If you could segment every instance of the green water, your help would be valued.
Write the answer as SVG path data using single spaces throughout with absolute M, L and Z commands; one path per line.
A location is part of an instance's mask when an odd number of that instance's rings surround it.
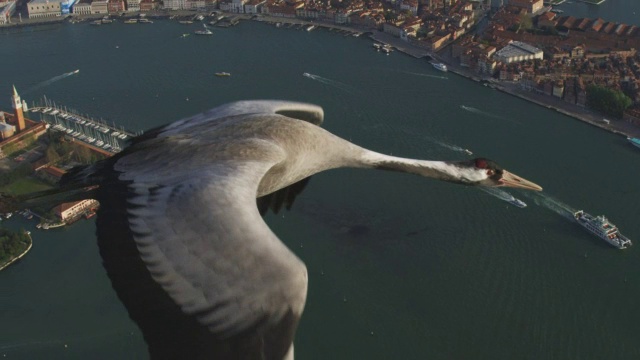
M 44 94 L 60 105 L 139 131 L 238 99 L 269 98 L 314 102 L 325 108 L 325 128 L 361 145 L 392 155 L 436 159 L 465 159 L 464 148 L 494 160 L 511 171 L 545 187 L 542 195 L 508 191 L 530 205 L 522 210 L 479 190 L 395 173 L 343 169 L 316 175 L 289 213 L 266 217 L 271 227 L 308 266 L 310 280 L 308 300 L 296 339 L 296 359 L 640 359 L 640 275 L 638 268 L 640 237 L 640 152 L 620 137 L 449 73 L 436 72 L 427 62 L 394 52 L 390 57 L 375 52 L 365 37 L 355 38 L 321 30 L 308 32 L 248 22 L 226 29 L 215 28 L 213 37 L 180 36 L 199 28 L 166 21 L 143 25 L 114 24 L 95 27 L 84 24 L 55 26 L 44 31 L 28 30 L 1 36 L 0 61 L 2 72 L 0 107 L 9 111 L 12 83 L 30 104 Z M 0 353 L 14 359 L 147 358 L 143 337 L 118 300 L 101 265 L 92 222 L 84 221 L 64 230 L 38 231 L 25 219 L 11 219 L 10 227 L 31 229 L 35 245 L 26 258 L 0 273 Z M 616 250 L 567 219 L 567 209 L 583 209 L 595 215 L 606 214 L 636 245 L 625 251 Z M 223 79 L 213 74 L 222 70 L 233 74 Z M 59 77 L 78 68 L 77 75 Z

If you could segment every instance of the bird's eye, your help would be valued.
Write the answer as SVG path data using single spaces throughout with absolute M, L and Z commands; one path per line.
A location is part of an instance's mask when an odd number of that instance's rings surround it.
M 489 176 L 493 176 L 495 173 L 495 171 L 491 169 L 490 169 L 486 171 L 487 175 Z
M 488 165 L 486 160 L 485 159 L 477 158 L 479 159 L 475 159 L 475 164 L 476 168 L 482 169 L 486 169 Z

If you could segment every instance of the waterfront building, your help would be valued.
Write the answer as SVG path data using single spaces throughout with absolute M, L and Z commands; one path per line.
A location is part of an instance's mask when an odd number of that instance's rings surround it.
M 140 10 L 140 0 L 126 0 L 126 11 L 129 12 L 139 12 Z
M 0 25 L 10 23 L 10 19 L 14 12 L 15 12 L 15 8 L 16 2 L 14 1 L 10 1 L 8 2 L 0 3 Z
M 82 0 L 75 5 L 74 5 L 73 9 L 73 13 L 79 15 L 90 15 L 92 12 L 91 6 L 91 2 L 90 2 L 86 0 Z
M 96 0 L 91 3 L 91 13 L 94 14 L 108 14 L 108 0 Z
M 84 213 L 89 210 L 96 209 L 99 205 L 98 201 L 91 199 L 87 199 L 89 200 L 85 200 L 68 203 L 64 203 L 57 206 L 54 209 L 55 215 L 59 217 L 62 222 L 72 221 L 80 217 Z
M 125 12 L 125 7 L 124 0 L 108 0 L 107 9 L 109 14 L 119 14 Z
M 143 12 L 159 9 L 159 3 L 152 0 L 141 0 L 140 3 L 140 11 Z
M 27 4 L 28 18 L 40 18 L 61 16 L 61 3 L 53 1 L 45 0 L 32 0 Z
M 204 8 L 205 4 L 204 0 L 166 0 L 162 3 L 164 3 L 164 9 L 175 10 L 194 10 Z
M 247 1 L 245 0 L 232 0 L 230 6 L 230 11 L 234 13 L 244 13 L 244 6 Z
M 273 0 L 267 0 L 265 5 L 262 9 L 263 13 L 267 14 L 271 16 L 289 18 L 296 18 L 296 11 L 304 7 L 304 3 L 300 3 L 299 5 L 291 5 L 285 2 L 277 2 Z
M 244 12 L 248 14 L 257 14 L 261 13 L 262 6 L 266 3 L 266 0 L 249 0 L 245 3 L 244 8 Z
M 543 51 L 535 47 L 525 43 L 518 41 L 510 41 L 508 45 L 496 52 L 495 57 L 500 61 L 504 63 L 520 62 L 528 60 L 543 59 Z

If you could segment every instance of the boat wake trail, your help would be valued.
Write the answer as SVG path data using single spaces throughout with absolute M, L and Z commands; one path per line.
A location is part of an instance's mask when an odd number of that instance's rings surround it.
M 348 93 L 352 94 L 355 92 L 355 88 L 352 87 L 344 83 L 326 78 L 316 75 L 305 72 L 303 75 L 304 76 L 311 79 L 319 82 L 339 89 Z
M 509 202 L 510 201 L 514 201 L 515 197 L 503 190 L 496 188 L 478 187 L 480 190 L 493 196 L 501 200 Z
M 491 118 L 500 120 L 512 122 L 517 124 L 521 124 L 520 122 L 516 121 L 497 115 L 489 113 L 473 107 L 464 105 L 460 105 L 460 108 L 464 110 L 472 113 L 477 114 Z
M 56 76 L 50 79 L 37 84 L 23 92 L 24 95 L 41 88 L 63 79 L 76 74 L 79 73 L 79 69 L 71 72 L 65 73 L 61 75 Z
M 447 80 L 449 79 L 445 76 L 440 76 L 428 74 L 419 73 L 411 72 L 401 71 L 402 73 L 419 76 L 432 78 L 439 79 Z
M 530 198 L 538 205 L 545 207 L 550 210 L 555 212 L 560 215 L 570 220 L 573 220 L 573 215 L 577 210 L 566 204 L 542 192 L 536 193 L 528 192 L 524 195 Z
M 469 155 L 473 155 L 473 153 L 467 149 L 451 144 L 438 140 L 428 136 L 425 136 L 426 139 L 444 148 L 454 151 L 464 153 Z

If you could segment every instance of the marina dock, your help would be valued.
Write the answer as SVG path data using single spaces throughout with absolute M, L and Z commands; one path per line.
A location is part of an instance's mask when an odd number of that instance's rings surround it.
M 75 141 L 79 141 L 96 151 L 101 152 L 109 156 L 115 154 L 125 147 L 127 140 L 139 134 L 108 124 L 107 122 L 78 114 L 63 107 L 57 106 L 52 102 L 44 98 L 41 105 L 32 106 L 28 111 L 35 114 L 40 114 L 39 120 L 47 124 L 49 129 L 63 133 L 70 137 Z

